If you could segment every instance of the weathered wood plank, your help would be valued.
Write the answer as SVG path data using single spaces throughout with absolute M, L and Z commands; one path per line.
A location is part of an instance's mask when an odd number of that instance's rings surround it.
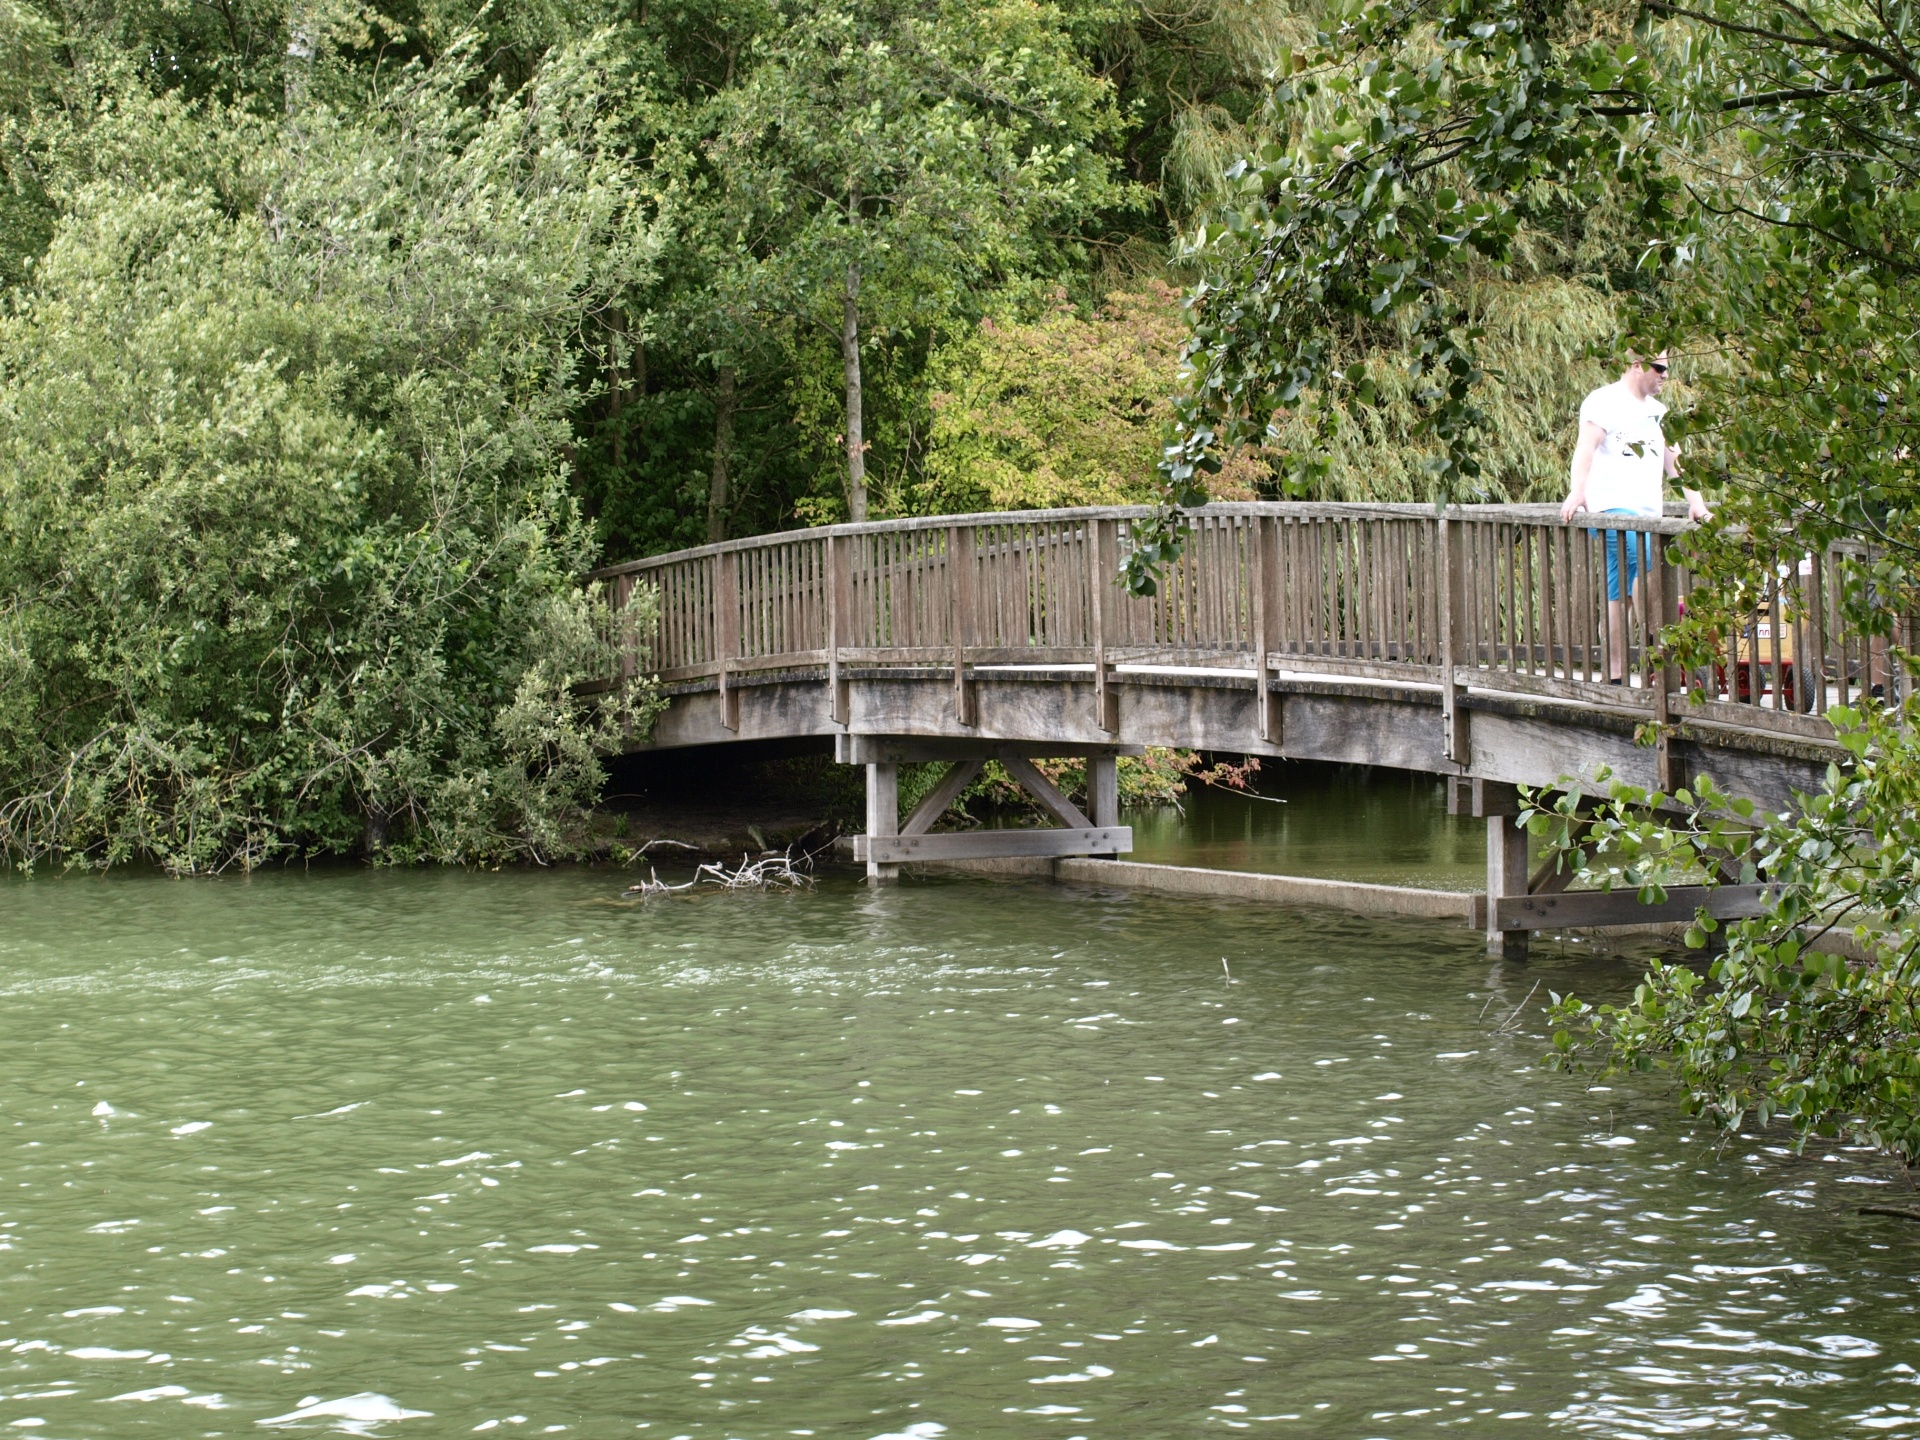
M 894 763 L 927 763 L 977 758 L 998 760 L 1010 756 L 1029 758 L 1061 758 L 1144 753 L 1144 745 L 1082 744 L 1042 739 L 1020 741 L 933 737 L 844 734 L 834 736 L 834 756 L 840 764 L 864 764 L 884 761 Z
M 900 828 L 900 834 L 909 836 L 927 833 L 985 766 L 984 759 L 975 758 L 954 762 L 933 789 L 924 796 Z
M 854 858 L 869 865 L 896 865 L 904 862 L 1021 856 L 1067 856 L 1130 853 L 1133 841 L 1130 826 L 1045 829 L 1009 829 L 914 835 L 853 837 Z
M 1756 885 L 1716 887 L 1671 887 L 1663 904 L 1641 904 L 1634 891 L 1569 891 L 1553 895 L 1519 895 L 1498 897 L 1492 901 L 1493 924 L 1503 931 L 1516 931 L 1567 928 L 1596 928 L 1691 921 L 1701 907 L 1717 919 L 1743 919 L 1761 914 L 1768 887 Z
M 1468 925 L 1477 923 L 1483 907 L 1477 894 L 1261 873 L 1224 871 L 1126 861 L 1062 861 L 1055 868 L 1055 877 L 1062 881 L 1195 896 L 1212 896 L 1265 903 L 1325 907 L 1367 915 L 1449 920 Z
M 1065 827 L 1078 829 L 1090 828 L 1093 822 L 1026 757 L 1009 755 L 1000 761 L 1004 769 L 1047 813 Z

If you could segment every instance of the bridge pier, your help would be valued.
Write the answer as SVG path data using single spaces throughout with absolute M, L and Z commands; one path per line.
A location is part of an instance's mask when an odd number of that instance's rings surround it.
M 1527 957 L 1529 929 L 1503 929 L 1501 900 L 1525 899 L 1531 890 L 1526 830 L 1519 823 L 1522 807 L 1517 786 L 1467 777 L 1451 777 L 1448 788 L 1449 813 L 1485 820 L 1487 831 L 1486 933 L 1488 953 L 1520 961 Z
M 865 863 L 869 884 L 896 881 L 902 861 L 1021 857 L 1109 856 L 1131 852 L 1131 829 L 1118 824 L 1117 757 L 1122 753 L 1141 753 L 1144 747 L 1041 741 L 993 741 L 938 738 L 843 735 L 836 737 L 835 755 L 839 762 L 866 766 L 866 833 L 852 840 L 853 859 Z M 930 834 L 931 828 L 990 760 L 999 761 L 1015 782 L 1057 823 L 1054 827 L 983 830 L 950 834 Z M 1066 756 L 1085 758 L 1089 817 L 1035 766 L 1034 759 Z M 948 769 L 903 822 L 899 812 L 899 765 L 918 762 L 946 762 Z
M 866 832 L 868 837 L 893 837 L 899 834 L 898 786 L 898 764 L 893 762 L 875 762 L 866 765 Z M 875 860 L 870 854 L 866 863 L 867 879 L 870 884 L 886 883 L 898 879 L 899 864 Z
M 1487 953 L 1515 960 L 1526 960 L 1530 930 L 1500 930 L 1500 900 L 1528 895 L 1529 877 L 1527 834 L 1514 815 L 1490 815 L 1486 817 L 1487 833 Z

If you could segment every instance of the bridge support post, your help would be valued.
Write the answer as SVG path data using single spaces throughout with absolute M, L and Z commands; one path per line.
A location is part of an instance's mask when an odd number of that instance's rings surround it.
M 1113 827 L 1119 825 L 1119 800 L 1117 778 L 1117 756 L 1111 753 L 1090 755 L 1087 760 L 1087 794 L 1091 822 L 1094 827 Z
M 1525 930 L 1499 930 L 1499 901 L 1527 895 L 1530 880 L 1526 831 L 1520 827 L 1515 815 L 1487 815 L 1487 947 L 1489 953 L 1520 961 L 1527 958 L 1529 932 Z
M 899 835 L 898 768 L 897 763 L 867 763 L 866 768 L 867 836 L 893 838 Z M 897 863 L 882 862 L 869 859 L 866 864 L 868 884 L 888 883 L 898 879 L 899 867 Z
M 1483 819 L 1487 826 L 1486 932 L 1488 953 L 1518 960 L 1526 959 L 1529 931 L 1499 929 L 1500 901 L 1526 898 L 1530 890 L 1527 833 L 1518 823 L 1521 807 L 1518 787 L 1475 778 L 1450 777 L 1448 784 L 1448 813 Z

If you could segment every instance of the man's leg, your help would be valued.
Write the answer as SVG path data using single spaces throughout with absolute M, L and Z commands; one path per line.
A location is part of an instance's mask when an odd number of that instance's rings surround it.
M 1611 683 L 1623 683 L 1627 636 L 1626 617 L 1626 599 L 1632 596 L 1634 575 L 1631 551 L 1623 541 L 1623 533 L 1614 529 L 1603 532 L 1608 606 L 1608 672 Z

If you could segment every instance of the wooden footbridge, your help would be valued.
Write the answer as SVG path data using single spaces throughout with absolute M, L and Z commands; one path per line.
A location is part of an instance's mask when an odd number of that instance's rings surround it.
M 655 750 L 761 741 L 812 741 L 867 769 L 867 828 L 854 853 L 880 881 L 904 862 L 1016 855 L 1117 855 L 1132 848 L 1118 808 L 1114 757 L 1150 745 L 1383 766 L 1450 776 L 1455 805 L 1488 821 L 1488 890 L 1481 912 L 1495 948 L 1516 949 L 1529 929 L 1648 920 L 1628 897 L 1550 893 L 1564 877 L 1529 876 L 1513 787 L 1613 775 L 1663 791 L 1702 773 L 1774 810 L 1815 788 L 1837 751 L 1824 712 L 1878 681 L 1896 692 L 1905 679 L 1840 620 L 1831 556 L 1813 556 L 1777 582 L 1719 664 L 1685 673 L 1655 663 L 1647 638 L 1683 608 L 1694 579 L 1666 543 L 1686 522 L 1599 516 L 1565 526 L 1553 507 L 1221 504 L 1187 513 L 1188 547 L 1151 599 L 1126 596 L 1115 579 L 1141 508 L 1101 508 L 908 519 L 760 536 L 633 561 L 604 570 L 617 611 L 643 586 L 658 602 L 650 630 L 624 637 L 627 671 L 656 673 L 668 703 L 642 748 Z M 935 834 L 930 827 L 988 759 L 998 759 L 1058 823 L 1057 828 Z M 1609 624 L 1605 546 L 1633 545 L 1636 531 L 1654 555 L 1636 596 Z M 909 817 L 898 814 L 898 765 L 945 760 L 945 778 Z M 1053 787 L 1031 761 L 1073 754 L 1089 761 L 1086 810 Z M 1753 898 L 1722 890 L 1713 903 L 1735 909 Z

